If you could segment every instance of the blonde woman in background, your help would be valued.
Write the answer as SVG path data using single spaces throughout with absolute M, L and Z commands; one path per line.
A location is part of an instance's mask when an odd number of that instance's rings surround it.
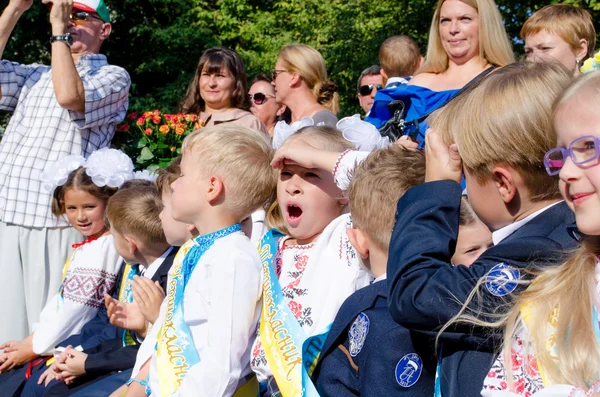
M 406 123 L 418 123 L 418 129 L 412 135 L 418 142 L 423 143 L 426 130 L 428 125 L 424 118 L 435 110 L 443 106 L 471 81 L 488 69 L 507 65 L 514 62 L 514 57 L 511 44 L 505 30 L 501 16 L 493 0 L 438 0 L 431 25 L 425 63 L 417 71 L 407 86 L 402 86 L 392 90 L 384 90 L 377 95 L 369 117 L 365 120 L 380 128 L 392 115 L 387 104 L 394 100 L 401 100 L 405 105 L 404 119 Z M 409 145 L 408 148 L 415 148 L 417 144 Z
M 311 116 L 315 125 L 322 123 L 335 127 L 337 120 L 337 113 L 339 109 L 338 100 L 337 86 L 328 79 L 324 58 L 317 50 L 307 45 L 293 44 L 283 47 L 279 54 L 272 77 L 277 102 L 286 106 L 291 110 L 291 119 L 292 123 Z

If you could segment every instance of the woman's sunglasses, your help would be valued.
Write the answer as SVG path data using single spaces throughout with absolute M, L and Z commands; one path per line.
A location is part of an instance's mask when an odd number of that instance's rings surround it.
M 255 93 L 253 94 L 248 94 L 252 102 L 257 105 L 261 105 L 267 102 L 268 98 L 275 98 L 275 96 L 273 95 L 262 93 Z
M 368 84 L 370 85 L 363 85 L 359 87 L 359 94 L 362 96 L 366 96 L 371 94 L 374 87 L 377 91 L 382 89 L 384 87 L 380 84 L 376 85 Z
M 100 17 L 95 15 L 95 14 L 83 11 L 75 11 L 70 14 L 70 19 L 73 21 L 86 21 L 89 19 L 96 19 L 102 21 Z

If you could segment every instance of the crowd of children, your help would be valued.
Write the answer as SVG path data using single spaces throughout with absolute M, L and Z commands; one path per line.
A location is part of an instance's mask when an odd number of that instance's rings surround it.
M 130 158 L 115 149 L 100 149 L 86 158 L 74 155 L 60 160 L 42 173 L 45 188 L 53 193 L 53 214 L 66 219 L 84 237 L 64 265 L 61 286 L 47 303 L 33 332 L 22 341 L 4 341 L 0 346 L 0 395 L 5 396 L 155 396 L 316 397 L 320 396 L 567 397 L 600 396 L 600 240 L 600 71 L 574 78 L 572 72 L 557 62 L 524 62 L 493 68 L 426 118 L 414 120 L 428 128 L 422 143 L 400 140 L 395 144 L 357 116 L 340 120 L 335 127 L 299 117 L 294 126 L 280 125 L 272 142 L 260 131 L 229 123 L 201 128 L 185 137 L 179 158 L 157 172 L 153 181 L 136 178 Z M 424 60 L 412 55 L 406 69 L 382 63 L 390 89 L 405 85 Z M 420 53 L 412 41 L 400 35 L 384 42 L 381 54 L 408 63 L 395 45 Z

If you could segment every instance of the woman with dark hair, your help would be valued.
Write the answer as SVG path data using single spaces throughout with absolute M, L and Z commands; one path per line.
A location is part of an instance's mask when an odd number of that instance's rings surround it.
M 263 74 L 258 74 L 251 83 L 249 94 L 251 103 L 250 107 L 250 111 L 264 123 L 270 136 L 273 136 L 273 131 L 276 123 L 282 120 L 290 124 L 291 116 L 291 112 L 285 105 L 277 102 L 275 98 L 275 89 L 272 83 L 272 79 Z
M 221 47 L 213 47 L 205 51 L 200 58 L 195 75 L 180 106 L 180 112 L 198 114 L 200 119 L 208 126 L 224 123 L 234 123 L 258 130 L 267 134 L 266 126 L 248 110 L 250 106 L 244 66 L 242 59 L 235 51 Z

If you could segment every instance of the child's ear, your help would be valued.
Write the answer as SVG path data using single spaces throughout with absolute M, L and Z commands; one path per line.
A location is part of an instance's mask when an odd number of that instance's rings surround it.
M 506 167 L 496 166 L 492 171 L 493 176 L 493 180 L 500 196 L 504 203 L 507 204 L 511 203 L 513 199 L 514 199 L 518 192 L 516 180 L 514 175 L 517 171 L 510 167 Z
M 206 193 L 207 195 L 207 200 L 209 203 L 213 203 L 218 200 L 224 191 L 224 186 L 223 182 L 221 178 L 217 176 L 211 176 L 209 179 L 209 186 Z
M 367 239 L 365 235 L 361 230 L 353 228 L 347 228 L 346 233 L 352 246 L 354 247 L 357 252 L 363 259 L 367 259 L 369 256 L 369 244 Z
M 124 237 L 127 242 L 128 249 L 131 255 L 134 257 L 139 250 L 139 244 L 136 239 L 130 236 L 124 236 Z

